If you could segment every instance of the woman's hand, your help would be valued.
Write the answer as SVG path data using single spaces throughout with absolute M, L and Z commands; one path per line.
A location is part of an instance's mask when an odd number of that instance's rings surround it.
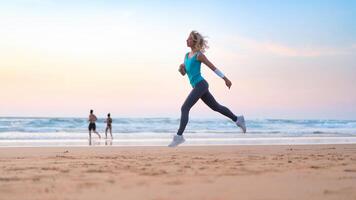
M 185 65 L 183 64 L 182 63 L 179 67 L 178 71 L 184 76 L 186 73 L 185 69 Z
M 232 85 L 232 83 L 228 78 L 224 77 L 225 82 L 226 86 L 230 89 L 230 88 Z

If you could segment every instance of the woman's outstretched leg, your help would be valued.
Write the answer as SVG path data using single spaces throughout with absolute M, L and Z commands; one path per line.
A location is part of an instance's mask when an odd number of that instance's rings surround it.
M 200 81 L 196 86 L 191 92 L 186 99 L 181 108 L 181 113 L 180 126 L 178 130 L 177 135 L 182 135 L 188 122 L 189 118 L 189 112 L 190 110 L 194 105 L 208 90 L 208 85 L 206 81 Z
M 237 120 L 237 116 L 232 113 L 228 108 L 219 104 L 208 90 L 201 98 L 203 102 L 207 105 L 213 110 L 220 113 L 225 116 L 229 118 L 233 121 L 235 122 Z
M 208 90 L 201 98 L 206 105 L 207 105 L 213 110 L 220 113 L 225 116 L 229 118 L 233 121 L 241 128 L 244 133 L 246 132 L 245 122 L 244 121 L 244 117 L 242 116 L 237 116 L 232 113 L 228 108 L 219 104 Z
M 185 140 L 182 134 L 183 134 L 184 131 L 189 119 L 189 112 L 190 110 L 193 106 L 201 97 L 204 93 L 208 91 L 208 83 L 204 80 L 197 84 L 188 96 L 183 104 L 181 108 L 181 113 L 180 126 L 177 132 L 177 133 L 178 134 L 173 137 L 173 141 L 167 146 L 171 147 L 174 147 L 184 142 Z

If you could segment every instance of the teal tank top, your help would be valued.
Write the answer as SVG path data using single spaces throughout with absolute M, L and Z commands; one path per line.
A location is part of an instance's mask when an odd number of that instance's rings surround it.
M 185 66 L 185 69 L 189 79 L 190 83 L 192 85 L 193 89 L 196 85 L 196 84 L 205 79 L 201 76 L 201 63 L 197 58 L 197 57 L 200 52 L 196 52 L 190 59 L 189 57 L 189 53 L 186 54 L 184 62 Z

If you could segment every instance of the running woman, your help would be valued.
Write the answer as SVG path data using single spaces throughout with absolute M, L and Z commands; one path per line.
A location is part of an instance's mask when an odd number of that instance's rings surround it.
M 167 146 L 171 147 L 175 147 L 185 142 L 183 135 L 183 133 L 188 122 L 189 116 L 189 112 L 196 102 L 200 99 L 213 110 L 220 113 L 225 116 L 231 119 L 236 125 L 242 129 L 243 133 L 246 133 L 245 121 L 243 116 L 237 116 L 232 113 L 229 109 L 221 105 L 215 100 L 213 96 L 209 91 L 208 86 L 209 88 L 208 82 L 202 77 L 201 72 L 201 63 L 203 63 L 211 69 L 218 76 L 224 80 L 227 87 L 230 89 L 232 84 L 230 80 L 217 68 L 211 63 L 203 53 L 207 47 L 207 41 L 201 34 L 196 31 L 192 31 L 189 35 L 187 42 L 187 46 L 192 50 L 186 54 L 184 59 L 184 63 L 179 66 L 179 71 L 183 76 L 187 74 L 191 85 L 193 89 L 192 90 L 186 99 L 181 108 L 181 113 L 180 126 L 176 134 L 173 138 L 172 142 Z

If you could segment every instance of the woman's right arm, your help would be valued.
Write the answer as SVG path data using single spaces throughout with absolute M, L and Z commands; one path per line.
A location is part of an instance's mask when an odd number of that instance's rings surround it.
M 178 71 L 184 76 L 186 74 L 185 67 L 184 63 L 183 63 L 179 66 L 179 70 Z
M 185 65 L 183 61 L 182 65 L 181 63 L 178 70 L 180 72 L 183 77 L 186 73 L 185 66 Z M 184 61 L 185 61 L 187 54 L 186 54 L 184 58 Z

